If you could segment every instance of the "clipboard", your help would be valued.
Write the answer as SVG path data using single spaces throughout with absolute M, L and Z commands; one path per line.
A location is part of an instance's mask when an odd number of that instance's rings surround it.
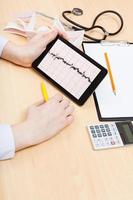
M 88 55 L 93 59 L 94 59 L 107 69 L 104 53 L 106 52 L 108 53 L 112 71 L 116 87 L 116 97 L 113 93 L 111 86 L 109 75 L 108 74 L 95 91 L 95 93 L 93 94 L 97 112 L 99 120 L 102 121 L 120 121 L 129 120 L 133 121 L 133 94 L 132 90 L 133 82 L 133 45 L 128 43 L 124 41 L 113 41 L 115 42 L 107 41 L 103 41 L 101 42 L 83 42 L 83 44 L 82 44 L 84 52 Z

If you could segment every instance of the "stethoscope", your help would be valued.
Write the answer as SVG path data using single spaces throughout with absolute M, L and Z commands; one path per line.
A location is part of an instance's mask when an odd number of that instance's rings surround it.
M 117 34 L 122 30 L 123 26 L 123 19 L 121 15 L 117 12 L 112 10 L 106 10 L 98 14 L 95 18 L 93 22 L 91 27 L 87 27 L 77 23 L 78 22 L 76 22 L 72 20 L 68 17 L 68 14 L 72 14 L 76 16 L 80 16 L 83 15 L 83 10 L 79 8 L 73 8 L 72 12 L 71 10 L 67 10 L 62 12 L 62 15 L 66 21 L 67 19 L 67 21 L 72 24 L 71 29 L 76 30 L 82 30 L 82 28 L 85 32 L 84 37 L 91 40 L 98 42 L 104 40 L 109 36 L 113 36 Z M 109 13 L 115 15 L 116 15 L 119 20 L 120 24 L 118 30 L 114 31 L 115 32 L 110 32 L 106 30 L 103 26 L 99 25 L 97 25 L 97 22 L 99 18 L 105 14 L 106 14 Z M 103 34 L 102 38 L 98 39 L 88 35 L 87 32 L 91 31 L 89 30 L 93 30 L 95 29 L 99 29 Z
M 99 42 L 103 40 L 107 39 L 108 36 L 113 36 L 117 34 L 122 30 L 123 26 L 123 19 L 121 15 L 117 12 L 112 10 L 106 10 L 98 14 L 95 18 L 93 22 L 91 27 L 87 27 L 80 24 L 79 24 L 68 17 L 71 13 L 72 14 L 76 16 L 80 16 L 83 15 L 83 10 L 79 8 L 74 8 L 71 10 L 67 10 L 62 12 L 62 15 L 64 19 L 68 22 L 69 22 L 69 24 L 64 22 L 65 21 L 60 20 L 63 25 L 69 29 L 74 30 L 84 30 L 85 32 L 84 37 L 88 39 L 92 40 L 96 42 Z M 116 31 L 112 32 L 107 31 L 103 26 L 97 24 L 98 21 L 100 17 L 104 15 L 105 14 L 110 14 L 114 15 L 118 18 L 119 22 L 119 27 Z M 89 31 L 93 30 L 97 30 L 95 29 L 102 31 L 102 37 L 99 39 L 88 35 Z M 41 12 L 36 11 L 37 14 L 42 15 L 42 16 L 51 19 L 49 20 L 53 20 L 56 18 L 47 15 Z

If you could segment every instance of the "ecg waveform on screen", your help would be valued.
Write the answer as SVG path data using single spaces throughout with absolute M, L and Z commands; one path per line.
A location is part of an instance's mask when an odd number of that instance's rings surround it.
M 58 39 L 55 43 L 47 53 L 42 60 L 39 65 L 38 68 L 59 85 L 67 91 L 77 99 L 81 99 L 80 98 L 89 87 L 101 70 L 93 65 L 95 64 L 92 63 L 77 52 L 72 48 L 67 45 L 63 42 L 59 40 Z
M 55 59 L 60 60 L 65 64 L 65 65 L 71 67 L 69 68 L 75 71 L 80 75 L 82 75 L 80 76 L 86 79 L 87 79 L 88 82 L 91 83 L 90 77 L 86 76 L 85 72 L 86 73 L 84 70 L 82 73 L 82 70 L 81 72 L 79 68 L 75 67 L 73 63 L 71 63 L 71 64 L 67 62 L 64 58 L 60 57 L 59 55 L 55 53 L 50 52 L 48 53 L 52 56 L 53 60 L 57 60 Z

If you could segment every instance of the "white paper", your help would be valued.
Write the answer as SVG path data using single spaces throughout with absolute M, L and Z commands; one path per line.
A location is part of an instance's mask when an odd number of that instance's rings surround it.
M 104 55 L 105 52 L 107 52 L 109 59 L 115 84 L 116 88 L 116 95 L 113 93 L 110 81 L 109 75 L 107 75 L 103 81 L 100 84 L 96 90 L 96 95 L 100 111 L 102 118 L 112 118 L 129 117 L 133 117 L 133 93 L 132 89 L 133 83 L 133 45 L 125 46 L 120 46 L 116 45 L 112 46 L 103 46 L 100 44 L 89 44 L 85 43 L 84 45 L 85 53 L 91 57 L 102 65 L 106 68 L 106 63 Z

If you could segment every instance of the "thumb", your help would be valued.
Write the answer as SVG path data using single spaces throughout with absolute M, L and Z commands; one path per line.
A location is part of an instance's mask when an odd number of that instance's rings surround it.
M 58 34 L 58 31 L 55 29 L 54 29 L 50 31 L 46 33 L 45 32 L 44 43 L 46 47 L 51 41 L 55 39 Z

